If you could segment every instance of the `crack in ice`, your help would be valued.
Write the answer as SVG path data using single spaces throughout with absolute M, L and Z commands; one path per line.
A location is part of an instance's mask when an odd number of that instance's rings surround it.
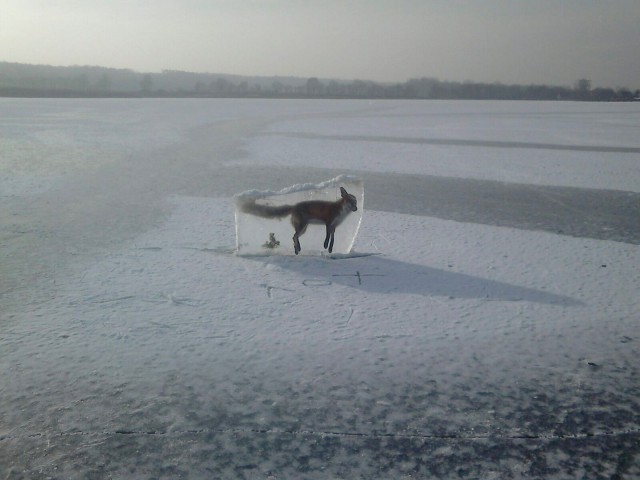
M 174 436 L 210 434 L 248 434 L 271 435 L 310 436 L 358 438 L 420 439 L 473 441 L 478 440 L 576 440 L 590 438 L 615 437 L 625 435 L 640 435 L 640 429 L 635 429 L 604 432 L 589 432 L 577 434 L 532 434 L 498 435 L 429 434 L 375 433 L 349 432 L 313 430 L 293 430 L 244 428 L 228 428 L 226 429 L 191 429 L 167 431 L 157 430 L 147 430 L 117 429 L 113 431 L 103 431 L 89 432 L 83 431 L 54 433 L 50 434 L 42 432 L 32 433 L 21 435 L 12 435 L 0 436 L 0 442 L 30 438 L 72 437 L 77 436 L 165 436 L 169 437 Z

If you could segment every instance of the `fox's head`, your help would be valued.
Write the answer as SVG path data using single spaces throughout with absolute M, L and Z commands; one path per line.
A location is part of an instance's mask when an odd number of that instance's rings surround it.
M 351 211 L 357 211 L 357 200 L 355 196 L 351 194 L 350 194 L 342 187 L 340 187 L 341 195 L 344 200 L 345 200 L 345 204 L 349 207 Z

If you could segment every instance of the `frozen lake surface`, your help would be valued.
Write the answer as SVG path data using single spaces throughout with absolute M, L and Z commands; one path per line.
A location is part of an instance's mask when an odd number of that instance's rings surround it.
M 0 478 L 522 478 L 634 478 L 640 476 L 640 299 L 640 105 L 542 102 L 420 102 L 220 100 L 0 100 Z M 364 179 L 365 209 L 352 255 L 236 257 L 233 194 L 249 189 L 276 190 L 298 183 L 318 183 L 344 173 Z

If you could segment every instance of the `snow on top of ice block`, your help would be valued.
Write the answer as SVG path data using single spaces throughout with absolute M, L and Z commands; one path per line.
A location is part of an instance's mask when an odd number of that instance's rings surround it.
M 271 196 L 288 195 L 332 188 L 337 188 L 346 184 L 351 184 L 360 186 L 362 183 L 362 179 L 358 177 L 349 175 L 340 175 L 329 180 L 315 184 L 311 183 L 297 184 L 282 189 L 278 191 L 268 190 L 260 190 L 254 189 L 245 191 L 234 195 L 234 199 L 257 199 Z

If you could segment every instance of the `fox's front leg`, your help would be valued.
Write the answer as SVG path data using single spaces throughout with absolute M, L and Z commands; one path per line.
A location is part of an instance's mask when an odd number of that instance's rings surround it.
M 334 240 L 335 227 L 333 227 L 329 224 L 328 223 L 326 230 L 326 235 L 324 243 L 324 248 L 326 249 L 328 248 L 329 253 L 331 253 L 333 248 Z

